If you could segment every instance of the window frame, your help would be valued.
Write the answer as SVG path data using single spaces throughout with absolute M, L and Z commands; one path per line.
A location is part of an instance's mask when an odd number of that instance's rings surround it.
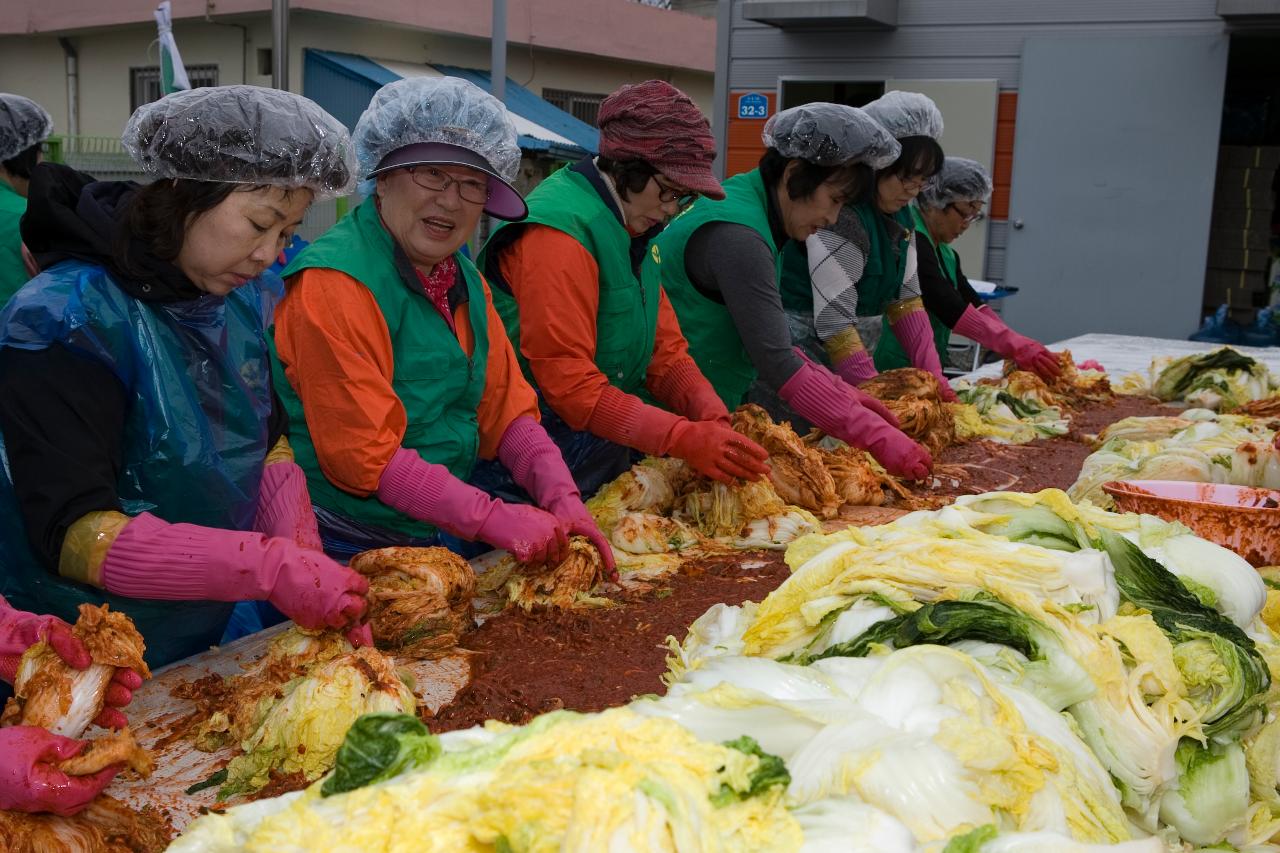
M 153 66 L 130 66 L 129 71 L 130 111 L 134 111 L 143 105 L 160 99 L 160 65 Z M 193 88 L 218 86 L 220 66 L 214 62 L 204 64 L 184 65 Z M 155 97 L 149 97 L 154 91 Z
M 543 88 L 542 95 L 544 100 L 556 107 L 593 127 L 598 127 L 598 115 L 600 106 L 608 93 L 597 93 L 563 89 L 549 88 Z

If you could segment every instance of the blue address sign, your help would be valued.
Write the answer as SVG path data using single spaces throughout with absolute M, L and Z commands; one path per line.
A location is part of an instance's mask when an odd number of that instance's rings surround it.
M 739 95 L 737 103 L 737 118 L 742 119 L 764 119 L 768 117 L 768 101 L 766 95 L 755 92 L 750 92 Z

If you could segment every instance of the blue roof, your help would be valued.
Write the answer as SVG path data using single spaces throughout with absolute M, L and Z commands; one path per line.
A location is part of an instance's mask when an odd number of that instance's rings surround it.
M 307 52 L 327 60 L 340 68 L 360 77 L 366 78 L 380 86 L 402 78 L 383 66 L 363 56 L 309 48 Z
M 577 159 L 586 154 L 597 154 L 599 147 L 599 133 L 597 129 L 551 104 L 507 77 L 505 104 L 511 112 L 573 142 L 573 146 L 522 134 L 517 141 L 523 150 L 542 152 L 567 159 Z M 377 88 L 402 77 L 375 61 L 359 55 L 308 48 L 306 52 L 308 59 L 321 61 L 326 68 L 352 80 L 367 81 L 371 86 L 367 94 L 370 99 Z M 328 86 L 311 88 L 304 79 L 304 93 L 352 128 L 360 112 L 350 115 L 355 107 L 348 95 L 340 103 L 329 104 L 334 93 Z M 442 65 L 431 65 L 443 74 L 465 79 L 488 91 L 491 87 L 489 71 Z M 369 104 L 366 98 L 360 111 Z
M 506 83 L 505 102 L 508 109 L 531 121 L 572 141 L 583 151 L 596 155 L 599 150 L 599 130 L 553 105 L 508 77 Z M 432 66 L 447 75 L 466 79 L 487 91 L 491 91 L 490 71 L 437 64 Z M 533 140 L 548 149 L 553 145 L 542 140 Z M 526 137 L 521 136 L 522 148 Z

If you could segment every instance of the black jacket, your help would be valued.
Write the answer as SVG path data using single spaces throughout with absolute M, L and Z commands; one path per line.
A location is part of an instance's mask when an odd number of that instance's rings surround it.
M 939 318 L 947 327 L 953 329 L 968 306 L 980 308 L 983 303 L 963 273 L 957 256 L 957 281 L 955 285 L 946 277 L 933 244 L 922 235 L 917 235 L 918 273 L 923 303 L 928 312 Z

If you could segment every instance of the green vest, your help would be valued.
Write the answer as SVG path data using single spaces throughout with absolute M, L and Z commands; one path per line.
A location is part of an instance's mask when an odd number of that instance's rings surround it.
M 590 254 L 598 266 L 599 307 L 597 312 L 595 364 L 614 386 L 629 394 L 641 394 L 655 345 L 659 298 L 656 278 L 642 282 L 632 270 L 630 256 L 631 236 L 587 178 L 573 168 L 564 168 L 547 178 L 528 196 L 529 217 L 520 223 L 502 223 L 493 236 L 507 228 L 539 223 L 556 229 L 577 240 Z M 496 308 L 501 316 L 528 380 L 537 385 L 520 350 L 520 324 L 518 302 L 506 288 L 495 283 L 491 290 Z M 489 269 L 488 249 L 496 244 L 492 236 L 477 260 L 481 269 Z M 555 293 L 533 293 L 526 298 L 557 299 Z
M 911 366 L 910 359 L 891 329 L 886 318 L 882 323 L 881 335 L 873 354 L 873 358 L 876 368 L 881 371 Z M 912 223 L 917 233 L 917 240 L 924 239 L 935 249 L 942 271 L 953 286 L 957 286 L 957 257 L 953 248 L 946 244 L 935 244 L 917 207 L 911 204 Z M 941 363 L 945 368 L 951 331 L 937 316 L 930 312 L 928 316 L 934 332 L 934 339 Z
M 910 212 L 905 208 L 891 218 L 906 229 L 896 252 L 882 215 L 869 203 L 859 203 L 851 207 L 861 221 L 870 241 L 862 277 L 856 284 L 858 296 L 857 315 L 863 317 L 883 314 L 889 304 L 897 300 L 905 277 L 907 252 L 907 239 L 913 226 Z M 780 287 L 784 307 L 789 313 L 812 316 L 814 302 L 806 252 L 798 243 L 789 242 L 782 250 L 780 265 Z
M 808 318 L 811 326 L 814 302 L 806 248 L 797 242 L 789 240 L 781 250 L 779 260 L 779 285 L 783 307 L 787 313 Z
M 642 274 L 649 281 L 659 281 L 670 299 L 689 344 L 689 352 L 730 411 L 737 408 L 743 401 L 757 374 L 726 305 L 701 295 L 688 277 L 683 257 L 689 239 L 701 226 L 715 222 L 730 222 L 744 225 L 756 231 L 768 245 L 777 264 L 778 252 L 769 226 L 767 190 L 757 168 L 722 182 L 727 197 L 719 202 L 703 197 L 672 222 L 654 241 L 643 263 Z
M 16 193 L 6 181 L 0 179 L 0 308 L 29 278 L 22 258 L 19 226 L 20 220 L 26 209 L 26 199 Z
M 457 478 L 468 481 L 477 457 L 479 441 L 477 409 L 484 391 L 489 341 L 486 302 L 480 274 L 469 260 L 457 253 L 453 256 L 463 272 L 469 298 L 468 313 L 474 340 L 474 353 L 468 358 L 455 334 L 416 281 L 407 282 L 397 270 L 393 238 L 383 227 L 372 196 L 300 253 L 283 272 L 288 277 L 309 268 L 328 268 L 350 275 L 371 291 L 387 324 L 394 356 L 393 389 L 406 409 L 407 427 L 401 446 L 417 451 L 427 462 L 444 465 Z M 372 496 L 360 498 L 335 487 L 322 473 L 299 396 L 288 380 L 273 342 L 273 372 L 276 388 L 291 418 L 290 440 L 297 461 L 306 474 L 313 503 L 364 524 L 423 538 L 433 536 L 435 528 L 401 513 Z

